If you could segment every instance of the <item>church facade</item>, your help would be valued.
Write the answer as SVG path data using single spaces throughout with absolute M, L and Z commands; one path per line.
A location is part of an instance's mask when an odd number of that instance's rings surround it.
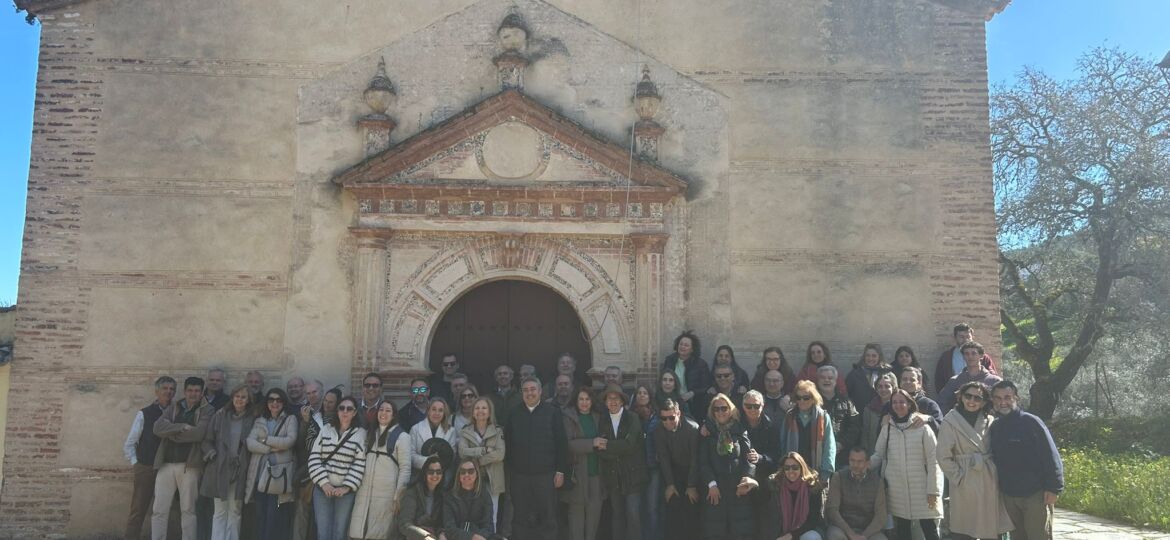
M 588 375 L 615 364 L 632 380 L 649 380 L 681 330 L 695 330 L 709 358 L 716 345 L 730 344 L 749 370 L 766 347 L 780 345 L 797 368 L 810 340 L 827 342 L 839 368 L 855 364 L 864 344 L 911 345 L 929 370 L 956 322 L 970 322 L 994 355 L 998 352 L 998 274 L 988 124 L 985 24 L 1008 0 L 639 1 L 439 0 L 427 2 L 163 2 L 17 1 L 40 21 L 42 34 L 23 258 L 0 496 L 0 536 L 86 537 L 120 532 L 128 504 L 131 475 L 120 450 L 134 412 L 151 400 L 151 383 L 163 373 L 180 379 L 223 366 L 231 387 L 256 368 L 273 387 L 294 374 L 352 388 L 370 370 L 387 377 L 387 393 L 400 399 L 411 378 L 435 369 L 441 354 L 455 352 L 473 380 L 485 383 L 496 364 L 534 364 L 548 375 L 558 352 L 572 351 Z

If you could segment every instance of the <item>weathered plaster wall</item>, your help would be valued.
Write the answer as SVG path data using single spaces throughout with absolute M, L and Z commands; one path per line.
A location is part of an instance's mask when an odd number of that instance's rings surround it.
M 149 400 L 149 383 L 162 372 L 181 377 L 225 364 L 231 385 L 256 366 L 278 385 L 291 371 L 339 382 L 350 378 L 353 247 L 345 234 L 357 206 L 326 180 L 361 157 L 357 98 L 381 55 L 401 95 L 394 141 L 418 132 L 494 92 L 492 34 L 511 2 L 454 0 L 407 2 L 354 1 L 326 8 L 299 0 L 253 3 L 183 0 L 160 3 L 92 0 L 41 17 L 43 29 L 17 333 L 0 509 L 0 537 L 116 533 L 124 518 L 130 473 L 117 452 L 133 411 Z M 677 249 L 668 248 L 663 343 L 684 327 L 696 329 L 709 346 L 729 342 L 750 366 L 764 346 L 779 343 L 797 363 L 808 340 L 827 340 L 841 363 L 852 362 L 866 341 L 913 345 L 928 365 L 947 341 L 954 321 L 971 321 L 996 354 L 997 300 L 983 19 L 927 0 L 703 1 L 528 0 L 515 3 L 532 27 L 533 49 L 543 53 L 526 77 L 529 94 L 621 144 L 634 117 L 627 100 L 642 63 L 650 64 L 663 95 L 661 164 L 694 180 L 689 202 L 668 219 Z

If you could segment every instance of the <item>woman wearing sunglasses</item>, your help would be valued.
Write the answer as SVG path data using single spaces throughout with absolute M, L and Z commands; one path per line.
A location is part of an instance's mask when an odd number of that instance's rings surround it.
M 472 405 L 472 423 L 462 428 L 459 432 L 458 454 L 462 458 L 472 460 L 481 470 L 479 477 L 481 488 L 489 492 L 492 502 L 492 524 L 496 524 L 495 518 L 498 514 L 500 498 L 504 493 L 506 488 L 504 467 L 505 447 L 503 430 L 496 424 L 493 400 L 487 397 L 481 397 L 476 399 Z M 507 529 L 501 526 L 495 526 L 496 530 Z
M 452 425 L 455 432 L 458 433 L 466 426 L 474 422 L 473 415 L 473 405 L 479 397 L 478 391 L 474 384 L 467 384 L 461 391 L 459 396 L 456 396 L 457 402 L 455 405 L 457 411 L 454 415 Z
M 818 472 L 819 477 L 826 483 L 835 471 L 836 447 L 831 418 L 823 408 L 823 399 L 812 381 L 798 381 L 792 395 L 795 406 L 788 412 L 780 429 L 780 451 L 786 453 L 799 452 L 809 466 Z
M 349 526 L 355 495 L 364 475 L 366 454 L 365 450 L 366 432 L 360 425 L 357 399 L 351 395 L 341 399 L 338 404 L 336 417 L 323 427 L 310 452 L 308 464 L 310 476 L 316 487 L 313 493 L 313 508 L 318 540 L 345 540 Z
M 435 540 L 442 534 L 444 498 L 442 486 L 445 470 L 441 457 L 436 454 L 426 458 L 421 468 L 422 474 L 414 480 L 404 495 L 395 523 L 400 536 L 408 540 Z
M 961 386 L 956 395 L 958 405 L 945 415 L 940 429 L 937 450 L 938 462 L 950 484 L 949 527 L 952 537 L 961 540 L 977 538 L 997 538 L 1014 527 L 1005 509 L 998 489 L 997 470 L 991 458 L 989 430 L 992 423 L 990 391 L 983 383 L 971 381 Z
M 245 504 L 255 497 L 259 538 L 263 540 L 287 538 L 291 521 L 295 491 L 292 485 L 293 476 L 292 471 L 295 467 L 293 451 L 299 428 L 297 415 L 290 414 L 288 396 L 282 388 L 271 388 L 265 395 L 261 416 L 255 420 L 246 443 L 251 456 L 246 487 Z
M 789 452 L 782 459 L 780 469 L 769 477 L 770 507 L 773 511 L 768 517 L 765 538 L 783 540 L 822 540 L 825 523 L 822 511 L 822 488 L 818 473 L 810 469 L 802 456 L 796 452 Z
M 748 458 L 752 443 L 740 419 L 738 410 L 729 397 L 721 393 L 713 398 L 708 407 L 708 415 L 711 420 L 710 435 L 700 438 L 698 461 L 699 492 L 704 496 L 702 515 L 703 538 L 746 540 L 753 535 L 755 527 L 753 507 L 749 494 L 759 486 L 754 478 L 755 466 Z
M 487 540 L 494 537 L 494 529 L 492 523 L 492 503 L 489 491 L 481 478 L 480 469 L 472 459 L 463 457 L 456 469 L 456 482 L 454 488 L 444 497 L 443 520 L 443 530 L 447 540 Z

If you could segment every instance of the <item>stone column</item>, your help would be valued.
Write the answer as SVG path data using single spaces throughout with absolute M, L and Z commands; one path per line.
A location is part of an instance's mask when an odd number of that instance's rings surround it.
M 389 260 L 387 249 L 387 241 L 391 233 L 390 229 L 350 229 L 357 240 L 357 255 L 355 260 L 353 280 L 354 316 L 353 322 L 354 368 L 360 367 L 362 371 L 376 371 L 381 357 L 381 337 L 383 332 L 385 283 Z
M 637 331 L 638 369 L 644 372 L 653 372 L 661 358 L 659 347 L 661 340 L 662 322 L 664 269 L 663 256 L 667 235 L 663 234 L 634 234 L 630 236 L 635 249 L 635 287 Z

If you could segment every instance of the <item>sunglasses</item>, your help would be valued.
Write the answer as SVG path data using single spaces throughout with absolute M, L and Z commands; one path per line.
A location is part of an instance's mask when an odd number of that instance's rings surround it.
M 730 411 L 730 407 L 726 406 L 716 406 L 712 407 L 712 412 L 726 412 Z
M 411 388 L 411 393 L 414 394 L 422 394 L 428 392 L 429 388 L 426 386 L 419 386 L 421 387 L 417 387 Z
M 344 406 L 338 406 L 337 410 L 341 412 L 353 412 L 357 410 L 355 407 L 347 405 L 342 405 Z
M 267 398 L 268 403 L 279 402 L 283 402 L 282 398 L 278 396 L 271 396 Z
M 801 466 L 797 465 L 784 465 L 781 470 L 788 471 L 801 471 Z
M 458 366 L 458 362 L 442 362 L 442 365 L 446 367 Z
M 362 386 L 367 389 L 372 389 L 381 387 L 383 385 L 380 383 L 366 383 Z
M 723 373 L 719 374 L 714 375 L 716 378 L 721 379 L 731 378 L 734 375 L 727 373 Z
M 966 394 L 966 393 L 961 396 L 965 399 L 974 401 L 981 402 L 985 401 L 985 399 L 982 395 L 976 394 Z
M 744 405 L 743 403 L 743 408 L 749 410 L 758 410 L 762 408 L 762 404 L 751 404 L 745 403 Z
M 660 421 L 663 422 L 671 422 L 676 420 L 677 418 L 674 416 L 659 416 Z
M 427 469 L 425 474 L 428 476 L 442 476 L 443 474 L 443 470 L 441 469 Z
M 474 394 L 464 394 L 460 397 L 463 399 L 471 399 L 476 397 L 476 395 Z
M 475 474 L 477 470 L 473 469 L 461 468 L 459 471 L 459 475 L 464 476 L 470 476 Z
M 797 395 L 799 396 L 795 396 L 795 400 L 800 401 L 811 401 L 815 398 L 809 395 Z

